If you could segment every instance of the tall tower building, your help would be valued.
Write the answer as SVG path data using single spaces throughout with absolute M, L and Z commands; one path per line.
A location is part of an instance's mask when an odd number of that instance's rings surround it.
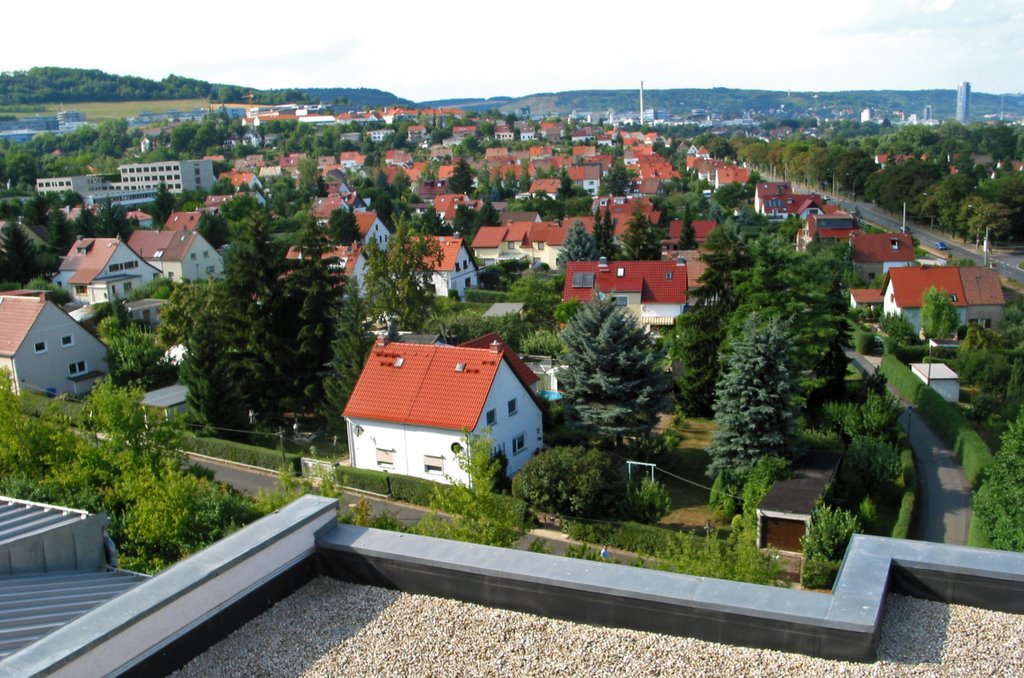
M 956 120 L 963 124 L 967 124 L 969 120 L 969 114 L 970 94 L 971 88 L 969 82 L 964 81 L 959 84 L 957 91 Z

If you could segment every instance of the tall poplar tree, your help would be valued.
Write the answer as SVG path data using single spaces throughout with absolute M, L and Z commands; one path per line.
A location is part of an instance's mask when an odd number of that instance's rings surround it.
M 595 244 L 599 257 L 603 256 L 610 260 L 614 257 L 617 247 L 614 238 L 614 225 L 612 219 L 610 205 L 608 205 L 602 217 L 599 210 L 595 217 L 594 234 Z
M 375 338 L 371 331 L 372 325 L 369 307 L 359 294 L 356 283 L 350 281 L 345 287 L 341 302 L 335 316 L 336 334 L 331 346 L 332 354 L 328 374 L 324 381 L 324 403 L 323 414 L 333 428 L 337 431 L 345 429 L 342 414 L 372 348 Z

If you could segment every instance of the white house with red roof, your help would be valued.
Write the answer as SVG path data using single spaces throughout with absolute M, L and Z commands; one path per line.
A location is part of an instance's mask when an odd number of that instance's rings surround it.
M 485 349 L 460 346 L 390 343 L 381 338 L 373 348 L 343 414 L 346 420 L 351 463 L 354 468 L 381 470 L 442 482 L 469 481 L 467 473 L 459 466 L 458 457 L 466 452 L 467 434 L 489 435 L 496 453 L 506 456 L 508 477 L 513 475 L 543 446 L 543 421 L 540 407 L 524 376 L 513 367 L 508 347 L 496 339 Z
M 163 276 L 175 281 L 187 280 L 192 281 L 206 280 L 221 277 L 224 269 L 223 258 L 202 235 L 195 231 L 151 231 L 137 230 L 132 233 L 127 242 L 129 247 L 137 253 L 148 263 L 159 270 Z
M 866 233 L 858 231 L 851 233 L 849 240 L 853 264 L 864 280 L 869 281 L 888 273 L 890 269 L 915 265 L 917 260 L 911 236 L 903 233 Z
M 925 293 L 932 287 L 944 292 L 949 298 L 956 310 L 961 324 L 978 323 L 985 327 L 993 327 L 1001 321 L 1005 304 L 1005 299 L 998 273 L 986 267 L 915 266 L 890 269 L 883 284 L 883 313 L 900 315 L 909 321 L 918 332 L 921 328 L 921 310 Z
M 132 289 L 148 283 L 160 275 L 160 271 L 148 263 L 126 243 L 117 238 L 79 238 L 71 247 L 61 264 L 53 282 L 71 292 L 73 298 L 88 304 L 100 303 L 127 296 Z
M 386 250 L 391 236 L 391 231 L 379 218 L 376 212 L 371 210 L 356 210 L 354 213 L 357 228 L 359 232 L 361 240 L 361 246 L 364 247 L 374 240 L 380 249 Z
M 850 241 L 851 235 L 859 231 L 859 224 L 856 216 L 850 213 L 840 211 L 836 211 L 830 214 L 814 213 L 806 215 L 805 227 L 796 232 L 796 247 L 798 251 L 804 251 L 815 240 L 822 242 L 845 243 Z
M 50 300 L 45 292 L 29 291 L 10 292 L 0 292 L 0 369 L 8 371 L 15 393 L 23 390 L 54 395 L 61 393 L 83 395 L 89 392 L 96 380 L 108 373 L 106 346 Z
M 595 297 L 602 298 L 609 296 L 619 305 L 624 307 L 636 317 L 639 324 L 650 326 L 673 325 L 678 316 L 685 312 L 688 300 L 688 281 L 686 260 L 681 257 L 675 260 L 647 261 L 608 261 L 603 257 L 598 261 L 583 261 L 567 262 L 562 301 L 566 302 L 575 300 L 586 303 Z
M 434 239 L 438 244 L 441 255 L 440 262 L 428 262 L 431 271 L 430 275 L 437 296 L 448 297 L 450 292 L 455 292 L 460 299 L 464 298 L 466 289 L 476 288 L 479 283 L 479 273 L 473 256 L 462 237 L 442 236 L 422 236 Z
M 350 245 L 341 245 L 327 251 L 322 255 L 322 259 L 333 259 L 331 266 L 342 273 L 346 279 L 354 283 L 358 291 L 362 294 L 363 282 L 368 265 L 367 256 L 357 243 Z M 287 260 L 301 260 L 304 256 L 299 246 L 291 246 L 286 255 Z

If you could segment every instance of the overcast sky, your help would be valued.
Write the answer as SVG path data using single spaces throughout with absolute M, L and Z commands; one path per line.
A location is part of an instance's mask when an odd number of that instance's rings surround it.
M 1024 91 L 1024 0 L 733 0 L 729 1 L 659 0 L 638 4 L 601 2 L 450 0 L 443 2 L 223 2 L 216 0 L 152 3 L 118 0 L 90 3 L 53 0 L 47 3 L 13 2 L 3 7 L 5 30 L 0 42 L 0 71 L 23 70 L 36 65 L 97 68 L 111 73 L 161 79 L 169 74 L 257 88 L 374 87 L 417 101 L 443 98 L 509 96 L 577 89 L 634 89 L 642 79 L 649 89 L 725 87 L 804 91 L 832 91 L 856 89 L 954 89 L 961 80 L 971 81 L 974 92 L 1005 93 Z

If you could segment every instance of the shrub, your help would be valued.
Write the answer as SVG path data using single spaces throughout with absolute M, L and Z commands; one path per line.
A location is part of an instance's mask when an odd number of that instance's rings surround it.
M 390 474 L 390 494 L 393 499 L 423 506 L 429 506 L 434 491 L 442 491 L 448 486 L 440 483 L 416 477 Z
M 508 300 L 508 293 L 493 290 L 477 289 L 467 289 L 465 292 L 465 302 L 490 303 L 504 302 Z
M 904 488 L 898 515 L 890 536 L 894 538 L 905 539 L 909 538 L 913 523 L 918 481 L 917 473 L 913 458 L 913 452 L 909 449 L 903 449 L 901 458 Z
M 539 509 L 564 515 L 582 517 L 607 516 L 619 502 L 624 490 L 622 481 L 609 457 L 599 450 L 576 447 L 556 447 L 541 453 L 527 461 L 513 478 L 512 491 L 514 496 Z
M 716 520 L 727 520 L 737 513 L 739 509 L 736 504 L 735 496 L 740 492 L 740 486 L 727 469 L 723 469 L 716 477 L 712 485 L 709 501 L 709 507 L 713 513 Z
M 671 498 L 665 486 L 645 476 L 639 484 L 627 489 L 625 500 L 620 509 L 620 513 L 623 517 L 643 523 L 655 523 L 671 512 Z
M 390 495 L 390 480 L 394 478 L 390 475 L 383 472 L 347 467 L 335 467 L 335 482 L 340 486 L 363 490 L 383 495 Z
M 861 354 L 868 355 L 873 352 L 875 334 L 858 328 L 853 334 L 853 342 L 855 351 Z
M 979 488 L 985 470 L 992 460 L 992 451 L 980 436 L 967 422 L 956 408 L 944 400 L 931 388 L 921 388 L 918 398 L 918 410 L 922 416 L 938 435 L 950 445 L 960 459 L 968 480 L 975 489 Z
M 926 387 L 923 382 L 913 374 L 911 370 L 894 355 L 890 353 L 883 357 L 880 370 L 888 381 L 904 399 L 914 404 L 918 403 L 918 393 Z
M 841 561 L 837 560 L 806 559 L 803 564 L 800 577 L 801 585 L 807 589 L 831 589 L 841 565 Z
M 300 468 L 301 455 L 287 453 L 283 453 L 279 450 L 251 445 L 215 438 L 208 438 L 185 433 L 182 437 L 182 445 L 184 449 L 203 455 L 250 465 L 272 470 L 278 470 L 284 465 L 289 467 L 296 474 Z
M 841 559 L 851 537 L 859 528 L 858 520 L 852 513 L 843 509 L 822 505 L 814 513 L 808 534 L 802 538 L 803 551 L 806 559 L 813 560 L 831 561 Z

